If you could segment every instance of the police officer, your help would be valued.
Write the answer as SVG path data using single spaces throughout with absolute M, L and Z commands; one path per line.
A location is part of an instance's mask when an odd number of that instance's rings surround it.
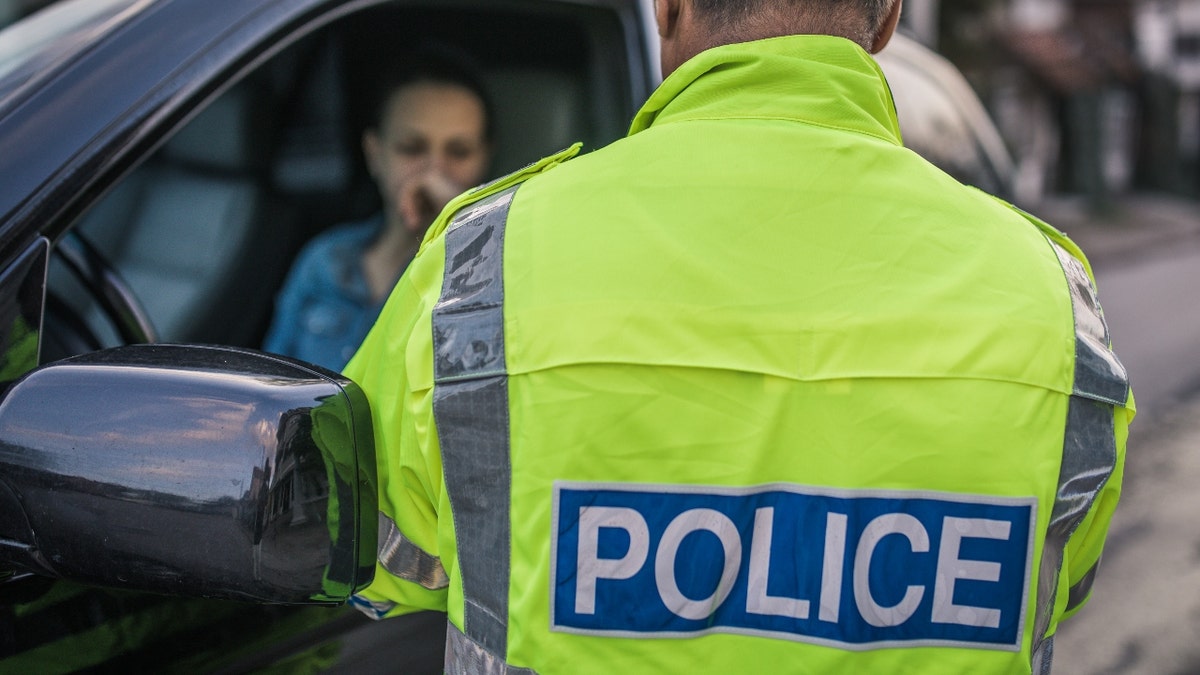
M 573 160 L 574 148 L 450 203 L 347 372 L 366 389 L 374 409 L 381 484 L 381 546 L 377 579 L 356 603 L 377 618 L 425 607 L 448 611 L 447 673 L 1048 672 L 1056 627 L 1087 600 L 1119 489 L 1132 402 L 1125 372 L 1112 351 L 1085 257 L 1064 234 L 984 193 L 965 187 L 902 146 L 889 87 L 871 55 L 885 46 L 898 20 L 900 0 L 657 0 L 665 80 L 637 115 L 628 138 Z

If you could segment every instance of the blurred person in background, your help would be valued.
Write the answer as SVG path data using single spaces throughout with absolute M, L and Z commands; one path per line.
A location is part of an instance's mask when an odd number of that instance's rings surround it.
M 397 66 L 383 73 L 378 85 L 373 122 L 362 134 L 362 146 L 368 169 L 381 197 L 382 210 L 365 220 L 336 226 L 316 237 L 301 250 L 277 298 L 274 317 L 263 346 L 266 351 L 288 355 L 339 371 L 358 347 L 378 315 L 388 294 L 415 254 L 429 225 L 451 198 L 483 180 L 490 158 L 492 119 L 491 105 L 481 80 L 468 58 L 441 45 L 428 45 L 399 60 Z

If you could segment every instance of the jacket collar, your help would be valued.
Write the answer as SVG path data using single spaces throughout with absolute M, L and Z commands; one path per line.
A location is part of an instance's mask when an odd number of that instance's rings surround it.
M 821 35 L 798 35 L 727 45 L 710 49 L 690 59 L 663 81 L 633 120 L 630 136 L 653 126 L 684 120 L 741 118 L 784 119 L 867 134 L 895 144 L 902 143 L 891 91 L 877 62 L 858 45 L 846 39 Z

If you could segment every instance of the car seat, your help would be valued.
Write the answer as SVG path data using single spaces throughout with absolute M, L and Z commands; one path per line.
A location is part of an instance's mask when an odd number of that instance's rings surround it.
M 587 117 L 586 101 L 581 75 L 560 69 L 532 66 L 512 66 L 490 70 L 484 74 L 495 109 L 495 144 L 492 163 L 493 174 L 506 174 L 581 140 L 590 148 L 592 140 Z
M 274 260 L 270 252 L 274 238 L 288 236 L 287 210 L 272 199 L 265 175 L 272 146 L 272 122 L 266 90 L 253 81 L 245 81 L 219 96 L 119 185 L 80 225 L 80 231 L 99 249 L 126 280 L 145 307 L 162 341 L 191 341 L 251 344 L 272 292 L 271 275 L 281 276 L 286 262 Z M 89 316 L 99 311 L 90 306 Z

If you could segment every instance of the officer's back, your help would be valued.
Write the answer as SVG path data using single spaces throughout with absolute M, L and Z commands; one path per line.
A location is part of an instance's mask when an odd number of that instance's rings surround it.
M 1118 490 L 1127 422 L 1128 382 L 1112 353 L 1081 254 L 1062 234 L 956 182 L 901 146 L 888 86 L 868 52 L 885 44 L 899 8 L 889 1 L 722 3 L 660 0 L 657 10 L 667 78 L 635 120 L 629 139 L 474 194 L 424 249 L 349 371 L 372 395 L 381 432 L 382 508 L 392 543 L 444 570 L 447 591 L 386 556 L 364 603 L 381 616 L 409 605 L 445 607 L 451 620 L 448 670 L 466 673 L 482 662 L 552 672 L 1029 672 L 1049 664 L 1054 626 L 1086 599 Z

